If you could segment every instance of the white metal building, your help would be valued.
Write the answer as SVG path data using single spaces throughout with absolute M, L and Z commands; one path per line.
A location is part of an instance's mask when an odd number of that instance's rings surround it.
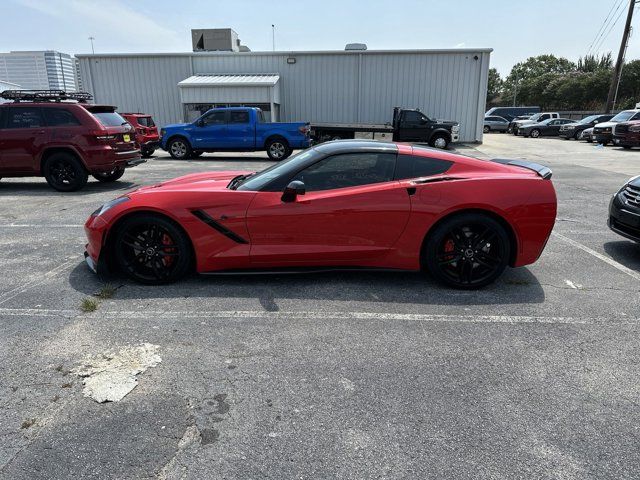
M 0 53 L 0 80 L 11 82 L 21 85 L 25 89 L 52 89 L 70 91 L 76 91 L 76 72 L 73 58 L 69 54 L 50 50 L 46 51 L 13 51 L 6 53 Z
M 78 54 L 81 81 L 85 89 L 93 94 L 96 102 L 117 105 L 120 111 L 136 111 L 153 114 L 158 125 L 192 120 L 211 107 L 240 105 L 260 106 L 272 121 L 303 121 L 333 123 L 385 123 L 391 121 L 393 107 L 420 108 L 428 117 L 459 121 L 461 125 L 460 140 L 468 142 L 481 141 L 489 65 L 490 49 L 452 49 L 448 50 L 400 50 L 386 51 L 364 50 L 301 52 L 206 52 L 151 54 Z

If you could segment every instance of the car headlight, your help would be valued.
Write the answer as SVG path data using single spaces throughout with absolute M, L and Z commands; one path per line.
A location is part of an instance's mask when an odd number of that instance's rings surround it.
M 635 124 L 637 125 L 630 125 L 629 128 L 629 132 L 633 132 L 635 133 L 640 132 L 640 124 Z
M 460 126 L 458 125 L 453 125 L 452 128 L 452 132 L 455 133 L 459 132 L 460 128 Z
M 107 202 L 100 207 L 92 213 L 92 216 L 99 216 L 103 214 L 112 208 L 131 199 L 127 196 L 122 196 Z
M 610 128 L 612 127 L 609 127 L 605 128 L 601 131 L 604 133 L 610 133 L 612 129 Z

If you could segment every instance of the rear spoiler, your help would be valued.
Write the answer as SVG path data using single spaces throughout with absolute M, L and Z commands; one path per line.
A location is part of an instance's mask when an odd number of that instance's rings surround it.
M 542 178 L 546 180 L 550 179 L 552 176 L 552 171 L 550 168 L 540 164 L 524 160 L 506 159 L 492 159 L 493 162 L 502 164 L 507 165 L 521 167 L 535 172 Z

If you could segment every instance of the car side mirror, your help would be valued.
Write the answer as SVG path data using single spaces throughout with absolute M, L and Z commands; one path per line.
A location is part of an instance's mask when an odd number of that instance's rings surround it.
M 284 190 L 281 199 L 284 202 L 291 202 L 295 201 L 298 195 L 305 195 L 305 186 L 304 182 L 297 180 L 293 180 L 295 181 L 290 182 Z
M 203 120 L 199 120 L 196 122 L 196 126 L 201 127 L 205 126 L 204 125 L 204 121 Z

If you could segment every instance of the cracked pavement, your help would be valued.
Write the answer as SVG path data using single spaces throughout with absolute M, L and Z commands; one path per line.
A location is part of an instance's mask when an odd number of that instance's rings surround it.
M 91 181 L 83 191 L 71 194 L 53 193 L 42 179 L 1 179 L 0 184 L 0 319 L 3 337 L 0 346 L 0 479 L 94 479 L 399 478 L 513 479 L 522 478 L 636 478 L 640 464 L 638 399 L 640 295 L 640 246 L 611 233 L 606 226 L 608 199 L 630 176 L 640 174 L 640 153 L 556 139 L 526 139 L 494 133 L 486 136 L 484 145 L 460 148 L 461 153 L 480 157 L 525 158 L 551 166 L 560 205 L 555 232 L 539 262 L 526 268 L 508 270 L 496 284 L 477 292 L 452 291 L 438 286 L 426 276 L 408 273 L 331 273 L 314 275 L 239 277 L 192 277 L 172 286 L 148 287 L 120 278 L 98 279 L 83 265 L 83 221 L 100 204 L 135 187 L 202 170 L 259 169 L 272 163 L 262 154 L 208 154 L 196 161 L 173 161 L 161 152 L 146 164 L 127 171 L 122 180 L 110 186 Z M 82 395 L 82 379 L 72 372 L 86 356 L 147 343 L 157 345 L 162 362 L 137 376 L 138 385 L 119 402 L 100 404 Z M 80 303 L 89 296 L 99 302 L 96 312 L 82 313 Z M 116 288 L 111 298 L 95 298 L 108 282 Z M 588 252 L 610 258 L 617 267 Z

